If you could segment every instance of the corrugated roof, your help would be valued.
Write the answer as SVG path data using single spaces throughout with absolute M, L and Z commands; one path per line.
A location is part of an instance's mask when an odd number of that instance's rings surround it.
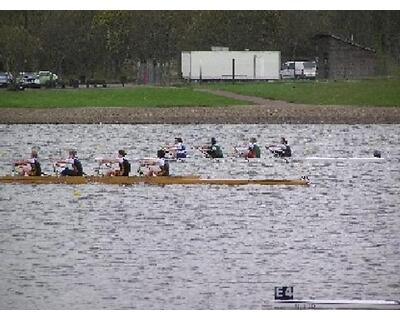
M 365 50 L 376 53 L 376 52 L 374 49 L 367 47 L 361 45 L 349 40 L 345 39 L 333 34 L 323 33 L 319 33 L 314 36 L 314 38 L 320 38 L 329 37 L 334 39 L 345 43 L 359 48 Z

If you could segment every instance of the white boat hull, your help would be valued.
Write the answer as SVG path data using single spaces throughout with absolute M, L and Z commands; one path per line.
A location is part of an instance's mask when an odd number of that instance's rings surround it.
M 360 310 L 400 310 L 400 301 L 394 300 L 275 300 L 274 309 L 293 309 L 297 310 L 312 309 L 337 309 L 344 310 L 348 309 L 353 310 L 355 309 Z

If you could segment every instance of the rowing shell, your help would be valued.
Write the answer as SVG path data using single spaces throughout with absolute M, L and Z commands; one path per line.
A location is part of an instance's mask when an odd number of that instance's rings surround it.
M 342 161 L 357 162 L 384 162 L 388 160 L 384 158 L 372 157 L 306 157 L 302 158 L 298 157 L 277 157 L 255 158 L 248 158 L 236 156 L 228 156 L 223 158 L 210 158 L 200 157 L 196 158 L 176 159 L 166 159 L 167 161 L 172 162 L 192 163 L 195 161 L 203 160 L 217 162 L 219 163 L 224 162 L 232 162 L 255 163 L 263 163 L 269 161 L 274 161 L 297 162 L 338 162 Z
M 274 309 L 339 309 L 343 310 L 348 309 L 353 309 L 376 310 L 400 310 L 400 301 L 396 300 L 313 300 L 309 300 L 275 300 L 276 305 L 275 305 Z
M 139 184 L 167 185 L 171 184 L 192 185 L 197 184 L 220 185 L 247 185 L 251 184 L 260 185 L 301 185 L 305 186 L 309 185 L 309 181 L 305 179 L 292 180 L 280 179 L 216 179 L 202 178 L 199 176 L 159 176 L 155 177 L 135 176 L 128 177 L 118 176 L 111 177 L 97 176 L 23 176 L 4 176 L 0 178 L 0 183 L 29 184 L 89 184 L 93 183 L 126 185 Z
M 352 161 L 382 161 L 386 160 L 384 158 L 372 157 L 307 157 L 303 159 L 306 160 L 314 160 L 319 161 L 317 160 L 336 161 L 347 161 L 345 160 Z

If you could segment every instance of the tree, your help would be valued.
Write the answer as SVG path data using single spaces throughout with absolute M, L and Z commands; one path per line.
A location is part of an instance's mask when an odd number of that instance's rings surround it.
M 391 66 L 400 62 L 400 11 L 394 11 L 0 11 L 0 66 L 9 70 L 26 71 L 44 69 L 53 70 L 61 75 L 75 77 L 81 75 L 92 77 L 98 76 L 118 79 L 127 61 L 154 61 L 161 62 L 178 61 L 181 51 L 194 50 L 210 50 L 210 46 L 225 46 L 233 50 L 279 50 L 283 59 L 313 58 L 314 50 L 313 35 L 321 32 L 335 34 L 363 45 L 375 48 L 382 61 L 382 70 L 392 70 Z
M 15 73 L 21 70 L 33 70 L 35 63 L 33 53 L 37 50 L 39 41 L 31 35 L 21 26 L 9 26 L 3 24 L 0 28 L 0 58 L 5 69 Z

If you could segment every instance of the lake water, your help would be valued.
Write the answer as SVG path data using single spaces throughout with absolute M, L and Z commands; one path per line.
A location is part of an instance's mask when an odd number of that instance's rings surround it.
M 177 136 L 182 136 L 189 147 L 206 143 L 214 135 L 226 153 L 231 153 L 234 145 L 246 143 L 250 137 L 255 136 L 262 146 L 279 140 L 282 135 L 287 138 L 298 161 L 287 163 L 272 158 L 264 152 L 261 161 L 250 162 L 227 159 L 219 162 L 200 158 L 196 150 L 190 149 L 192 158 L 185 163 L 171 163 L 172 174 L 199 174 L 212 177 L 250 177 L 293 178 L 308 175 L 312 183 L 311 187 L 291 186 L 190 186 L 42 185 L 0 185 L 0 309 L 272 309 L 275 286 L 293 286 L 296 299 L 400 299 L 400 164 L 400 125 L 84 125 L 0 125 L 0 175 L 10 174 L 12 160 L 28 157 L 31 147 L 40 146 L 40 159 L 44 171 L 52 172 L 52 161 L 67 156 L 67 150 L 72 147 L 77 148 L 86 173 L 92 173 L 95 167 L 94 157 L 110 156 L 123 147 L 131 158 L 152 157 L 157 149 Z M 381 151 L 385 161 L 301 161 L 305 157 L 370 157 L 375 149 Z

